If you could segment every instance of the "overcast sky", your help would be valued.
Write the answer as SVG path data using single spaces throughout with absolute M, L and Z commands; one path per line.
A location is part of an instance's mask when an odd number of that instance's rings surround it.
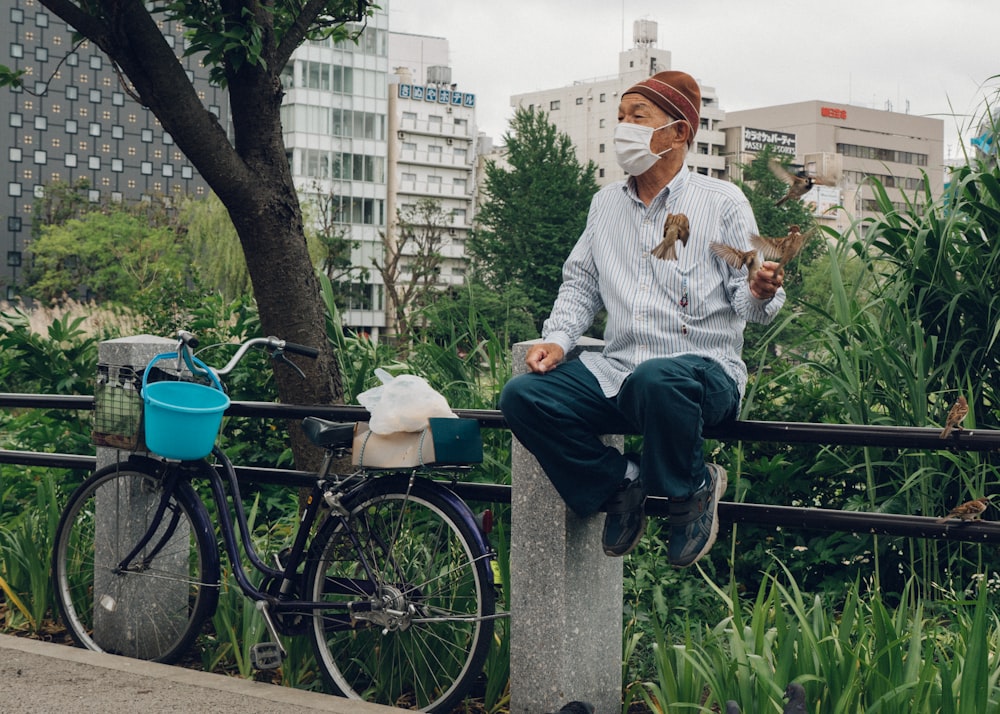
M 477 124 L 498 143 L 508 127 L 511 95 L 617 74 L 619 52 L 632 46 L 632 21 L 644 18 L 658 23 L 658 48 L 671 51 L 672 69 L 687 71 L 701 83 L 716 89 L 722 110 L 729 111 L 808 100 L 819 100 L 884 109 L 890 103 L 893 110 L 944 119 L 945 157 L 958 153 L 958 131 L 983 114 L 984 99 L 996 97 L 1000 67 L 997 33 L 1000 26 L 1000 0 L 797 0 L 401 0 L 382 0 L 389 7 L 391 31 L 446 37 L 450 44 L 452 79 L 462 90 L 477 94 Z

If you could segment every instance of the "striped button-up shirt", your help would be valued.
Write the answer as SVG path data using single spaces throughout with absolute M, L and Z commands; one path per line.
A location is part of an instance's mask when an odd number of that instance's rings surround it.
M 786 299 L 783 288 L 771 300 L 759 300 L 750 293 L 746 268 L 734 270 L 709 250 L 709 242 L 721 242 L 742 250 L 750 250 L 749 238 L 758 231 L 748 200 L 735 185 L 684 169 L 646 206 L 636 194 L 631 181 L 611 183 L 596 194 L 591 203 L 586 228 L 563 266 L 563 281 L 551 313 L 542 330 L 543 341 L 559 344 L 568 354 L 602 307 L 608 309 L 604 351 L 581 354 L 581 359 L 598 380 L 605 395 L 613 398 L 636 366 L 647 359 L 697 353 L 718 362 L 737 385 L 741 400 L 747 383 L 747 368 L 742 360 L 743 332 L 747 321 L 769 323 Z M 650 253 L 661 242 L 667 214 L 685 214 L 691 229 L 686 245 L 676 244 L 677 260 L 661 260 Z

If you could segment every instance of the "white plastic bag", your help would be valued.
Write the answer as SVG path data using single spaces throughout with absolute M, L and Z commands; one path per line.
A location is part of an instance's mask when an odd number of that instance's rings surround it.
M 430 417 L 458 418 L 450 409 L 446 399 L 432 388 L 426 380 L 414 375 L 401 375 L 394 378 L 383 369 L 376 369 L 375 373 L 383 383 L 358 395 L 357 401 L 368 410 L 371 415 L 368 426 L 371 431 L 377 434 L 388 434 L 398 432 L 416 432 L 427 428 Z

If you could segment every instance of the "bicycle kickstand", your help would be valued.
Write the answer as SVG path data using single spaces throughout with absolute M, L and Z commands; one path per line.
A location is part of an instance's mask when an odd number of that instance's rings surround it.
M 273 670 L 278 668 L 287 654 L 279 639 L 276 627 L 273 621 L 266 601 L 260 600 L 255 603 L 257 609 L 261 612 L 272 641 L 256 643 L 251 647 L 250 656 L 252 667 L 257 670 Z

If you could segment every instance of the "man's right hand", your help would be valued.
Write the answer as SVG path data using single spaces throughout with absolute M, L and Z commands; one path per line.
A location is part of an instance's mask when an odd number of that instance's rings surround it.
M 529 370 L 536 373 L 546 373 L 559 364 L 563 359 L 565 355 L 564 351 L 558 344 L 552 343 L 544 343 L 534 345 L 528 350 L 525 362 Z

